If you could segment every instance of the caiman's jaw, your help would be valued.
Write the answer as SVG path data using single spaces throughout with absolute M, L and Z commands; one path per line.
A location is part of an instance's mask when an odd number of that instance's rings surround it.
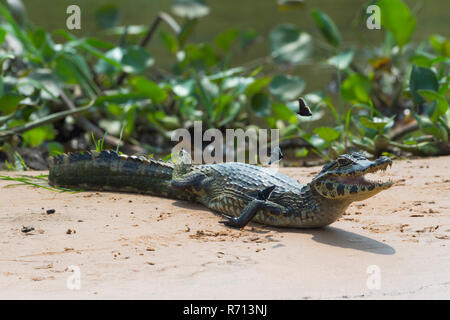
M 352 153 L 351 155 L 347 154 L 341 156 L 337 159 L 323 167 L 322 171 L 314 178 L 311 184 L 320 195 L 329 199 L 336 199 L 347 200 L 351 202 L 363 200 L 373 196 L 383 190 L 387 189 L 393 185 L 392 181 L 385 182 L 377 181 L 373 181 L 366 179 L 365 174 L 372 173 L 385 170 L 392 165 L 392 161 L 387 156 L 380 157 L 374 161 L 370 161 L 362 153 Z

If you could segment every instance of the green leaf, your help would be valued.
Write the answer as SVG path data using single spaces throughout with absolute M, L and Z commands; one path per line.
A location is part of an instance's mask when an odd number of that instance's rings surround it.
M 205 69 L 209 68 L 213 66 L 218 62 L 218 58 L 212 47 L 206 44 L 196 44 L 190 43 L 185 46 L 186 60 L 191 66 L 197 69 Z
M 178 39 L 176 37 L 169 33 L 164 31 L 160 31 L 160 33 L 159 33 L 163 42 L 168 49 L 171 53 L 175 53 L 178 51 L 179 47 Z
M 316 9 L 311 11 L 311 14 L 317 25 L 322 34 L 329 43 L 336 47 L 340 45 L 341 41 L 341 37 L 339 31 L 337 27 L 332 20 L 328 15 Z
M 25 143 L 32 147 L 38 146 L 42 144 L 45 140 L 50 140 L 54 139 L 55 135 L 54 131 L 52 127 L 48 125 L 44 125 L 27 131 L 22 134 L 23 139 Z
M 349 49 L 339 53 L 339 54 L 328 59 L 328 64 L 329 64 L 336 67 L 337 69 L 342 70 L 348 68 L 352 61 L 354 56 L 354 51 L 353 49 Z
M 102 6 L 96 10 L 95 15 L 96 20 L 100 27 L 105 29 L 113 27 L 117 25 L 120 16 L 118 8 L 115 5 L 109 4 Z
M 436 102 L 436 104 L 432 110 L 430 118 L 434 123 L 441 116 L 445 115 L 448 109 L 448 103 L 447 99 L 438 93 L 434 91 L 430 90 L 418 90 L 418 93 L 426 99 L 431 102 Z
M 291 123 L 295 123 L 297 122 L 297 118 L 296 113 L 291 110 L 287 105 L 283 104 L 274 104 L 272 107 L 272 112 L 274 117 L 278 120 L 287 120 Z
M 408 43 L 415 28 L 416 24 L 416 19 L 411 13 L 409 9 L 402 0 L 381 0 L 376 4 L 380 7 L 381 21 L 382 26 L 391 31 L 400 47 Z
M 223 126 L 228 123 L 232 121 L 241 111 L 243 108 L 243 104 L 234 101 L 229 105 L 231 106 L 225 109 L 226 112 L 223 120 L 218 123 L 218 127 Z
M 359 102 L 366 103 L 370 103 L 370 97 L 371 83 L 369 79 L 362 75 L 357 73 L 353 73 L 344 80 L 341 85 L 341 91 L 342 97 L 350 102 L 355 103 Z
M 431 90 L 437 92 L 439 89 L 439 84 L 437 78 L 435 74 L 432 70 L 428 68 L 420 67 L 414 65 L 411 72 L 409 84 L 411 93 L 415 102 L 419 104 L 423 103 L 424 101 L 423 97 L 418 93 L 418 90 Z
M 64 82 L 72 84 L 79 84 L 83 89 L 87 93 L 92 96 L 94 95 L 93 88 L 94 84 L 92 78 L 89 68 L 85 60 L 80 56 L 70 53 L 66 52 L 63 54 L 59 55 L 55 62 L 55 67 L 54 69 L 57 76 Z
M 270 33 L 269 38 L 270 52 L 272 57 L 276 63 L 285 64 L 299 64 L 307 58 L 312 50 L 312 38 L 308 33 L 300 31 L 296 26 L 289 24 L 283 24 L 274 28 Z
M 283 101 L 296 100 L 300 95 L 303 91 L 305 87 L 305 81 L 301 78 L 296 76 L 284 75 L 281 74 L 274 77 L 270 84 L 270 92 L 281 100 Z
M 374 117 L 370 119 L 366 117 L 360 117 L 359 119 L 360 123 L 364 125 L 365 127 L 375 129 L 380 132 L 382 132 L 384 128 L 393 124 L 393 118 L 382 118 Z
M 339 138 L 340 134 L 340 132 L 330 127 L 320 127 L 316 128 L 312 131 L 315 133 L 319 136 L 324 140 L 328 142 L 331 142 Z
M 139 93 L 119 93 L 117 94 L 103 95 L 98 97 L 95 102 L 96 103 L 94 104 L 99 106 L 108 103 L 125 104 L 129 104 L 143 100 L 147 100 L 148 98 L 145 94 Z
M 270 114 L 270 100 L 267 94 L 259 92 L 254 95 L 253 96 L 251 100 L 251 107 L 253 111 L 254 111 L 256 115 L 261 117 L 266 116 Z
M 257 79 L 248 85 L 245 90 L 245 94 L 248 96 L 251 96 L 259 92 L 266 86 L 270 83 L 271 79 L 270 77 L 265 77 Z
M 245 49 L 256 41 L 259 35 L 258 35 L 257 31 L 256 31 L 252 29 L 248 29 L 244 31 L 242 31 L 240 37 L 240 47 L 241 49 Z
M 435 123 L 432 122 L 428 117 L 414 114 L 414 116 L 418 122 L 419 124 L 420 129 L 426 133 L 433 135 L 436 138 L 442 141 L 448 141 L 448 135 L 447 131 L 439 122 Z
M 210 10 L 204 0 L 173 0 L 172 8 L 172 12 L 177 15 L 183 18 L 193 19 L 200 18 L 209 14 Z
M 16 110 L 20 102 L 24 97 L 21 96 L 13 93 L 9 93 L 11 94 L 4 94 L 0 99 L 0 111 L 1 109 L 3 115 L 12 113 Z
M 123 65 L 123 71 L 130 73 L 134 73 L 138 74 L 143 72 L 154 63 L 154 60 L 150 54 L 144 49 L 138 46 L 132 46 L 125 49 L 123 56 L 121 60 L 121 64 Z
M 47 149 L 49 153 L 50 156 L 53 156 L 62 154 L 64 152 L 64 148 L 63 148 L 62 144 L 61 144 L 57 142 L 52 141 L 52 142 L 47 143 Z
M 7 34 L 6 30 L 5 30 L 2 28 L 0 28 L 0 45 L 3 44 L 3 43 L 5 39 L 6 34 Z
M 142 94 L 144 94 L 150 98 L 155 105 L 162 102 L 167 98 L 167 94 L 165 90 L 161 88 L 155 83 L 143 77 L 134 77 L 130 82 L 135 92 Z
M 436 34 L 432 35 L 431 35 L 429 40 L 431 45 L 437 53 L 444 56 L 448 58 L 450 58 L 450 41 L 444 37 L 440 35 Z
M 123 57 L 124 51 L 122 48 L 118 47 L 115 48 L 110 50 L 106 52 L 104 56 L 108 59 L 115 62 L 115 64 L 109 61 L 103 60 L 103 59 L 99 61 L 98 62 L 94 67 L 96 72 L 100 74 L 105 74 L 111 77 L 114 73 L 122 68 L 121 61 Z
M 218 35 L 215 40 L 215 44 L 221 49 L 226 52 L 230 49 L 232 45 L 238 36 L 239 32 L 239 30 L 235 28 L 232 28 Z

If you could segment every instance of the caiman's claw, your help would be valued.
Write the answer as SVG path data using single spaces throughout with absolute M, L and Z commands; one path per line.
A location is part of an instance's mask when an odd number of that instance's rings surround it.
M 257 197 L 250 202 L 243 210 L 239 217 L 234 217 L 224 216 L 229 220 L 219 221 L 219 222 L 231 227 L 237 228 L 241 228 L 248 224 L 248 223 L 256 214 L 259 209 L 265 205 L 266 200 L 268 200 L 272 192 L 275 188 L 275 186 L 271 186 L 257 193 Z

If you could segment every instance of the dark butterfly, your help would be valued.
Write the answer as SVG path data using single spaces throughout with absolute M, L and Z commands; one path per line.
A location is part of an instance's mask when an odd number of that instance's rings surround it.
M 306 104 L 305 100 L 304 99 L 300 97 L 298 100 L 299 102 L 299 106 L 300 106 L 298 114 L 301 116 L 312 116 L 312 113 L 310 109 Z

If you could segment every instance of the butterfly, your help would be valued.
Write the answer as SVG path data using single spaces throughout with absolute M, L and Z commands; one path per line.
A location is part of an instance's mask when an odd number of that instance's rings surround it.
M 283 155 L 280 148 L 279 147 L 275 147 L 272 152 L 271 155 L 270 159 L 268 164 L 270 165 L 275 164 L 279 162 L 280 162 L 283 157 Z
M 298 114 L 301 116 L 312 116 L 312 113 L 310 109 L 306 104 L 305 100 L 304 99 L 300 97 L 298 100 L 299 102 L 299 106 L 300 106 Z

